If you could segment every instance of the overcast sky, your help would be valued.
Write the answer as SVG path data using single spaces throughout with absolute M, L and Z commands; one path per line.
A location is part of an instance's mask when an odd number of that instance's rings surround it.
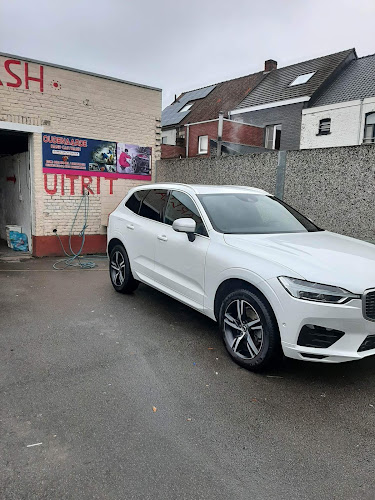
M 262 70 L 266 59 L 277 59 L 279 67 L 319 56 L 355 47 L 359 56 L 375 53 L 374 23 L 375 15 L 375 0 L 369 0 L 212 0 L 65 0 L 58 2 L 35 0 L 0 0 L 0 52 L 4 52 L 99 73 L 162 88 L 164 106 L 170 104 L 175 94 Z

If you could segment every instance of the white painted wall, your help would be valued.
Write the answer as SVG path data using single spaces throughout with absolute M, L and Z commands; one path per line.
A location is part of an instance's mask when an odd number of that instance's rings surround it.
M 360 125 L 360 100 L 326 106 L 322 106 L 303 110 L 302 113 L 301 136 L 301 149 L 332 147 L 343 146 L 357 145 Z M 331 118 L 331 133 L 326 135 L 318 135 L 320 119 Z
M 375 110 L 375 98 L 367 98 L 362 102 L 358 100 L 305 109 L 302 112 L 301 138 L 300 149 L 307 149 L 346 146 L 358 145 L 362 143 L 363 139 L 366 114 Z M 319 121 L 325 118 L 331 118 L 331 133 L 326 135 L 317 135 L 319 130 Z
M 11 224 L 22 226 L 22 231 L 28 236 L 29 248 L 31 247 L 31 200 L 29 160 L 29 153 L 26 152 L 0 158 L 0 238 L 6 239 L 6 233 L 5 226 Z M 7 180 L 7 177 L 12 177 L 16 176 L 16 183 Z
M 176 138 L 177 134 L 176 129 L 172 129 L 168 130 L 161 131 L 162 143 L 170 145 L 176 145 Z M 163 137 L 166 137 L 166 140 L 163 141 Z

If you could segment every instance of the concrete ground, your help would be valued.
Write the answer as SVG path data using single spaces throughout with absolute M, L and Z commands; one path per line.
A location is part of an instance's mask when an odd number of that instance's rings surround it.
M 16 251 L 9 247 L 8 246 L 6 240 L 0 239 L 0 262 L 5 261 L 18 261 L 27 259 L 31 258 L 31 252 Z
M 289 362 L 273 372 L 258 375 L 239 368 L 227 356 L 214 323 L 190 309 L 142 284 L 134 295 L 126 296 L 115 293 L 111 286 L 104 259 L 95 270 L 53 271 L 51 259 L 33 260 L 17 263 L 0 263 L 0 499 L 54 499 L 154 499 L 260 500 L 273 499 L 373 499 L 375 483 L 375 358 L 339 366 Z

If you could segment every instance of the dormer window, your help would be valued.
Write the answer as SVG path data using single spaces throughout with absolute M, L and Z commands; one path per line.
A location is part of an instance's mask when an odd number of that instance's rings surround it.
M 185 112 L 189 111 L 193 104 L 194 103 L 189 103 L 185 105 L 179 112 Z
M 301 75 L 294 79 L 289 85 L 290 86 L 294 86 L 303 84 L 308 82 L 312 77 L 315 73 L 316 72 L 312 72 L 310 73 Z

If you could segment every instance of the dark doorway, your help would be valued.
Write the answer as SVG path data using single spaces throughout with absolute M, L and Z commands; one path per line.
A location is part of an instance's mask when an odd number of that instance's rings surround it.
M 31 187 L 30 178 L 29 135 L 23 132 L 4 130 L 0 130 L 0 255 L 18 253 L 8 247 L 9 237 L 9 232 L 12 230 L 26 234 L 28 241 L 29 250 L 31 250 Z

